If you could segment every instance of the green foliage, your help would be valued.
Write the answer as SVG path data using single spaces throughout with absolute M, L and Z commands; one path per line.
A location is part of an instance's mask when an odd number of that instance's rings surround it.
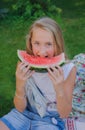
M 46 16 L 52 13 L 53 14 L 57 14 L 55 15 L 59 14 L 60 15 L 62 11 L 59 7 L 58 9 L 54 4 L 52 4 L 51 0 L 46 0 L 40 1 L 42 0 L 37 0 L 33 1 L 35 0 L 28 0 L 30 1 L 26 0 L 22 1 L 24 0 L 19 0 L 14 4 L 12 6 L 12 13 L 16 15 L 20 15 L 19 16 L 24 18 L 27 19 L 31 17 L 32 19 L 32 17 L 35 18 L 42 16 Z
M 0 19 L 3 18 L 4 18 L 6 17 L 7 18 L 11 16 L 12 17 L 20 17 L 24 19 L 24 20 L 31 19 L 29 18 L 33 19 L 43 16 L 50 16 L 52 14 L 54 17 L 59 16 L 60 18 L 62 11 L 62 9 L 56 6 L 58 5 L 55 5 L 55 2 L 50 0 L 34 0 L 36 1 L 32 0 L 26 0 L 22 1 L 24 0 L 20 0 L 16 1 L 18 0 L 12 1 L 14 0 L 9 1 L 11 0 L 5 0 L 7 1 L 2 0 L 3 5 L 4 5 L 2 9 L 6 8 L 7 10 L 8 8 L 9 12 L 7 15 L 3 15 L 4 17 L 2 17 L 2 14 L 1 15 Z

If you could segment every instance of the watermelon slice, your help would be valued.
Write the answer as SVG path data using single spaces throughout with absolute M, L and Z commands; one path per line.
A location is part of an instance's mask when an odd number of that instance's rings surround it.
M 31 69 L 40 70 L 46 70 L 47 67 L 51 66 L 60 65 L 60 66 L 64 64 L 65 62 L 65 58 L 64 53 L 61 53 L 60 55 L 50 58 L 36 57 L 32 55 L 29 55 L 26 51 L 22 50 L 18 50 L 17 53 L 20 60 L 28 63 L 31 67 Z

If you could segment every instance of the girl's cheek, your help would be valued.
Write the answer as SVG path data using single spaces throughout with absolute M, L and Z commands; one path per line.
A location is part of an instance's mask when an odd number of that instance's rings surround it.
M 53 57 L 55 54 L 55 49 L 56 48 L 52 47 L 48 49 L 47 48 L 47 52 L 49 56 Z
M 36 56 L 38 52 L 38 48 L 33 48 L 33 54 Z
M 49 57 L 53 57 L 55 54 L 53 50 L 50 50 L 47 52 Z

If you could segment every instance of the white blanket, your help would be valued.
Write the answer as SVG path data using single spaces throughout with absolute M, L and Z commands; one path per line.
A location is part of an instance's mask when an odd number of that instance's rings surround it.
M 67 120 L 66 118 L 66 130 L 85 130 L 85 118 L 80 118 L 76 119 L 72 118 L 68 118 Z

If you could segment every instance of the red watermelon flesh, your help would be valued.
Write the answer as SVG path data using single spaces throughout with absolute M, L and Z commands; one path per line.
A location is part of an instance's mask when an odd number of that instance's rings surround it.
M 36 57 L 32 55 L 29 55 L 26 51 L 22 50 L 19 50 L 17 51 L 19 59 L 22 61 L 28 62 L 29 65 L 34 68 L 46 68 L 50 66 L 61 65 L 64 63 L 65 63 L 65 58 L 64 53 L 61 53 L 60 55 L 52 57 L 53 58 L 46 58 L 40 57 Z

